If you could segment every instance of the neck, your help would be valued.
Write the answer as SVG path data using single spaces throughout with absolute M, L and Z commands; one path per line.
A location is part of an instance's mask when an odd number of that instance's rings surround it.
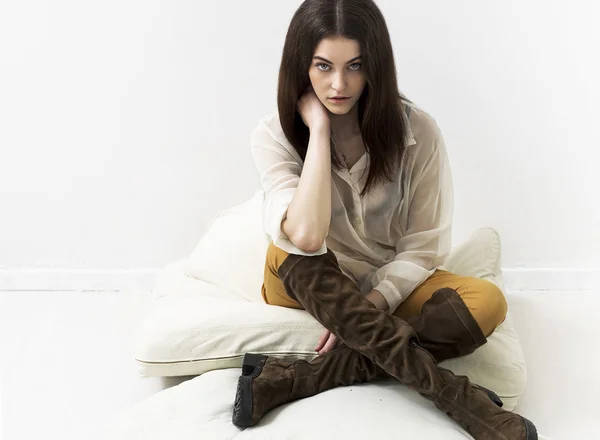
M 360 134 L 360 129 L 358 119 L 358 102 L 347 114 L 337 115 L 330 112 L 331 132 L 334 139 L 343 140 L 350 139 Z

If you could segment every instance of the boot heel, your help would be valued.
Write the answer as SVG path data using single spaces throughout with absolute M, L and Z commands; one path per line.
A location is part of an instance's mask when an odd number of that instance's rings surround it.
M 237 390 L 232 415 L 232 422 L 236 427 L 245 428 L 251 425 L 252 417 L 252 402 L 253 398 L 252 393 L 252 378 L 248 376 L 240 376 L 238 380 Z
M 494 392 L 493 391 L 481 386 L 475 384 L 471 384 L 475 387 L 485 392 L 492 401 L 499 407 L 503 407 L 503 402 L 499 396 Z
M 246 353 L 244 356 L 242 367 L 242 376 L 252 376 L 256 377 L 260 373 L 265 362 L 268 356 L 258 354 Z M 256 372 L 257 368 L 259 370 Z
M 532 422 L 527 419 L 523 417 L 521 417 L 525 423 L 526 429 L 526 440 L 538 440 L 538 435 L 537 430 L 535 426 Z

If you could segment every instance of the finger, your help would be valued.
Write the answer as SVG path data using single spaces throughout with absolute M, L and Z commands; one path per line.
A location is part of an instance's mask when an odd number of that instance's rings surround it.
M 338 338 L 333 334 L 332 333 L 327 342 L 321 351 L 320 354 L 324 354 L 332 350 L 336 345 L 338 341 Z
M 321 336 L 315 349 L 315 350 L 318 354 L 324 347 L 330 336 L 330 332 L 329 331 L 325 331 Z
M 322 333 L 322 334 L 315 349 L 316 353 L 317 352 L 323 348 L 328 339 L 330 335 L 330 332 L 327 330 L 326 329 L 324 333 Z
M 332 334 L 324 346 L 318 353 L 321 355 L 328 353 L 334 347 L 337 340 L 337 338 Z

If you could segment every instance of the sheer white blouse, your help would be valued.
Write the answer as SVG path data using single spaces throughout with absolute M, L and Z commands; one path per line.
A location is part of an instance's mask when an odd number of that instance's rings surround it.
M 331 249 L 337 257 L 342 271 L 354 280 L 364 295 L 374 288 L 381 292 L 390 307 L 390 313 L 438 268 L 443 264 L 450 250 L 453 209 L 453 185 L 447 152 L 441 132 L 434 118 L 414 104 L 403 101 L 405 115 L 409 123 L 404 160 L 395 179 L 379 187 L 361 199 L 359 195 L 366 181 L 369 164 L 369 154 L 365 153 L 351 169 L 335 170 L 331 171 L 332 209 L 329 233 L 320 249 L 312 254 L 297 249 L 281 230 L 281 225 L 300 179 L 303 161 L 284 135 L 277 111 L 261 118 L 251 137 L 251 150 L 265 193 L 264 212 L 264 229 L 275 245 L 289 253 L 304 255 L 320 255 Z

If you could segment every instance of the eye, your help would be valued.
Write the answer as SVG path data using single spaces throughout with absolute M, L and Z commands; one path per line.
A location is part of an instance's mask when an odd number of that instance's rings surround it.
M 324 71 L 329 71 L 329 67 L 331 67 L 327 64 L 321 63 L 317 63 L 316 66 L 319 70 Z M 362 63 L 354 63 L 350 65 L 350 70 L 355 71 L 360 70 L 362 66 Z M 320 67 L 323 66 L 323 68 Z

